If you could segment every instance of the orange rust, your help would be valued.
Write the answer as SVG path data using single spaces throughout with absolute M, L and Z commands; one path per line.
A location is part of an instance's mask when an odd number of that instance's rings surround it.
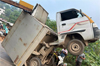
M 15 64 L 19 58 L 18 54 L 16 58 L 14 61 Z
M 21 40 L 23 39 L 19 38 L 20 41 L 23 41 Z
M 23 45 L 26 46 L 28 44 L 24 43 Z

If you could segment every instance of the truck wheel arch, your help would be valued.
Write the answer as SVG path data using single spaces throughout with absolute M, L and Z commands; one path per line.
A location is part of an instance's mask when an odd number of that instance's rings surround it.
M 65 41 L 64 41 L 66 45 L 70 40 L 74 39 L 78 39 L 81 40 L 84 44 L 86 46 L 88 45 L 84 42 L 86 42 L 82 36 L 80 34 L 76 33 L 74 34 L 68 34 L 66 37 Z

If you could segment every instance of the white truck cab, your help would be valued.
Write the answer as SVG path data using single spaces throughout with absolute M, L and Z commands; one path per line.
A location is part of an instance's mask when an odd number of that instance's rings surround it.
M 88 45 L 88 42 L 94 41 L 100 38 L 100 31 L 97 26 L 90 17 L 89 17 L 85 14 L 81 12 L 81 9 L 80 11 L 76 9 L 72 8 L 72 9 L 65 10 L 63 11 L 57 12 L 56 19 L 58 36 L 59 44 L 65 46 L 63 47 L 67 47 L 68 51 L 72 54 L 74 55 L 78 55 L 82 53 L 84 50 L 84 46 Z

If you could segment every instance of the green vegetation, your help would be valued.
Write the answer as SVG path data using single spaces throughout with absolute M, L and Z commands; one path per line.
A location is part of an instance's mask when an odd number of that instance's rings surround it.
M 48 26 L 56 32 L 57 32 L 57 30 L 56 21 L 48 19 L 50 18 L 48 16 L 46 24 Z
M 9 5 L 4 3 L 0 1 L 0 8 L 5 9 L 5 14 L 0 15 L 0 18 L 2 18 L 8 21 L 9 22 L 14 23 L 17 19 L 21 12 L 21 9 L 17 9 L 19 8 L 13 6 L 9 6 Z
M 82 63 L 82 66 L 100 66 L 100 40 L 97 41 L 93 43 L 90 43 L 89 46 L 85 47 L 85 51 L 84 52 L 86 56 L 86 61 L 85 59 Z M 76 57 L 70 54 L 67 54 L 69 55 L 65 58 L 65 62 L 69 63 L 68 64 L 68 66 L 75 66 L 75 61 Z

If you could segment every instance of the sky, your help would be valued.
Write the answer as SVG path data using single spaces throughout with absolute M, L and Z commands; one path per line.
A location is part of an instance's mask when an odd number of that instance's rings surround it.
M 56 14 L 57 12 L 72 8 L 75 8 L 79 10 L 81 9 L 82 11 L 83 12 L 89 16 L 90 17 L 92 17 L 92 20 L 96 23 L 100 30 L 100 0 L 22 0 L 34 6 L 38 3 L 38 4 L 42 5 L 42 7 L 50 14 L 48 15 L 51 20 L 56 20 Z M 12 0 L 15 1 L 19 2 L 21 0 Z

